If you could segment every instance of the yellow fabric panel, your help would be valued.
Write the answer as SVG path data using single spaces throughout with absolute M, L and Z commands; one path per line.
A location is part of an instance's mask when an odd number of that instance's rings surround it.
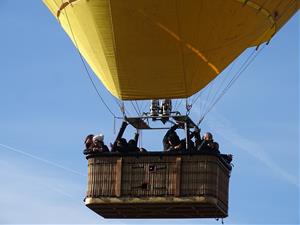
M 89 4 L 85 4 L 85 1 L 75 1 L 71 4 L 70 4 L 61 11 L 58 20 L 75 45 L 105 86 L 113 95 L 117 96 L 120 91 L 119 89 L 116 68 L 116 61 L 114 52 L 112 27 L 111 22 L 111 17 L 109 9 L 109 1 L 93 1 Z M 62 0 L 44 0 L 45 3 L 55 16 L 57 16 L 57 11 L 62 4 Z M 90 13 L 93 8 L 98 8 L 97 13 Z M 97 26 L 96 21 L 102 21 L 101 26 Z M 92 3 L 96 3 L 96 6 Z M 83 20 L 79 18 L 85 18 Z
M 258 45 L 270 39 L 289 19 L 299 8 L 299 2 L 294 0 L 274 0 L 270 1 L 260 0 L 247 1 L 243 0 L 142 0 L 70 0 L 71 4 L 57 0 L 44 0 L 47 6 L 58 19 L 63 27 L 86 60 L 108 90 L 115 96 L 124 100 L 170 98 L 184 98 L 190 96 L 203 88 L 221 72 L 248 47 Z

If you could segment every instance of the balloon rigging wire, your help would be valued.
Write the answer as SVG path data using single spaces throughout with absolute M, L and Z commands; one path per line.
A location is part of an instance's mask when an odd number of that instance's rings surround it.
M 210 95 L 213 88 L 214 84 L 216 80 L 215 78 L 214 80 L 210 82 L 208 86 L 206 88 L 204 92 L 202 103 L 199 111 L 200 113 L 200 115 L 205 111 L 206 107 L 208 104 Z
M 142 115 L 141 108 L 139 105 L 137 100 L 134 100 L 135 103 L 139 113 L 139 117 L 140 116 Z
M 177 103 L 176 101 L 177 104 L 174 108 L 175 111 L 177 111 L 177 110 L 180 106 L 183 100 L 182 97 Z
M 205 111 L 202 117 L 204 118 L 207 114 L 224 95 L 233 84 L 240 76 L 251 63 L 262 49 L 261 49 L 247 65 L 247 63 L 251 57 L 252 55 L 247 59 L 240 69 L 234 76 L 229 83 L 220 94 L 218 97 L 218 92 L 214 95 L 212 99 L 211 99 L 213 103 L 212 104 L 207 111 Z M 78 48 L 78 45 L 71 26 L 66 10 L 64 10 L 65 12 L 69 27 L 75 44 L 77 49 L 77 51 L 84 66 L 86 73 L 88 76 L 91 83 L 100 99 L 112 116 L 116 118 L 120 118 L 121 117 L 117 117 L 106 103 L 97 88 L 91 76 L 83 57 Z M 200 108 L 205 108 L 204 106 L 206 103 L 207 105 L 210 98 L 211 92 L 215 82 L 215 78 L 207 87 L 210 89 L 207 95 L 206 96 L 206 100 L 207 101 L 202 104 L 201 104 Z M 284 9 L 280 16 L 281 17 L 275 18 L 278 19 L 283 16 L 284 13 L 296 2 L 296 0 L 288 4 Z M 136 101 L 137 109 L 134 105 L 132 101 L 131 102 L 131 103 L 134 109 L 137 114 L 141 114 L 141 112 L 137 102 Z M 192 100 L 192 104 L 191 105 L 195 104 L 202 95 L 203 91 L 201 91 L 198 96 L 197 96 Z M 182 101 L 182 98 L 179 103 L 179 105 L 177 101 L 174 108 L 175 110 L 181 105 Z M 121 108 L 120 104 L 116 101 L 116 102 L 119 106 Z M 281 0 L 280 4 L 283 2 Z M 223 84 L 219 86 L 221 87 Z M 245 68 L 242 67 L 245 66 Z
M 206 97 L 206 99 L 204 103 L 205 104 L 209 104 L 210 98 L 212 94 L 212 90 L 214 89 L 216 81 L 216 79 L 214 79 L 211 83 L 211 85 L 209 87 L 208 93 Z
M 207 110 L 206 111 L 204 110 L 202 115 L 201 116 L 199 121 L 198 124 L 200 124 L 208 113 L 225 94 L 233 84 L 233 81 L 236 81 L 237 79 L 248 66 L 250 64 L 247 64 L 253 56 L 256 51 L 254 49 L 252 52 L 243 63 L 240 67 L 239 69 L 231 79 L 226 86 L 219 95 L 215 101 L 216 102 L 211 102 L 213 103 L 209 106 L 207 106 Z
M 133 108 L 137 114 L 138 115 L 139 115 L 139 111 L 134 104 L 134 101 L 130 101 L 131 104 Z
M 173 108 L 175 109 L 178 103 L 179 99 L 174 99 L 172 104 L 175 106 Z
M 254 60 L 257 56 L 265 47 L 269 42 L 267 42 L 267 44 L 262 47 L 262 48 L 253 52 L 244 63 L 241 67 L 240 69 L 231 80 L 227 86 L 225 88 L 220 95 L 211 106 L 209 110 L 203 115 L 203 119 L 207 114 L 215 105 L 222 97 L 228 90 L 233 84 L 247 68 Z M 287 4 L 283 10 L 281 14 L 281 15 L 276 18 L 273 19 L 278 20 L 288 11 L 298 0 L 295 0 L 292 2 Z M 280 1 L 277 7 L 279 7 L 283 1 Z M 251 56 L 253 58 L 250 60 Z M 275 16 L 277 15 L 272 15 Z M 275 22 L 274 25 L 276 24 Z M 252 54 L 255 53 L 257 54 Z M 243 67 L 244 65 L 244 69 Z
M 148 109 L 150 106 L 150 102 L 148 101 L 144 101 L 142 107 L 141 105 L 141 110 L 142 112 L 146 110 L 146 109 L 148 105 Z
M 202 101 L 200 107 L 199 112 L 201 118 L 204 114 L 204 112 L 206 107 L 204 106 L 209 105 L 209 103 L 215 102 L 214 101 L 219 94 L 219 93 L 225 85 L 227 81 L 230 76 L 232 70 L 237 61 L 235 60 L 230 66 L 230 67 L 226 75 L 223 75 L 223 79 L 219 82 L 221 83 L 216 90 L 216 91 L 212 98 L 211 99 L 206 101 L 207 102 Z M 206 92 L 207 89 L 211 89 L 210 83 L 205 89 L 200 92 L 196 99 L 195 98 L 192 104 L 193 105 L 199 100 L 202 94 Z M 213 82 L 217 83 L 217 79 L 220 77 L 216 77 L 212 82 Z
M 250 65 L 255 59 L 262 50 L 264 49 L 266 45 L 264 45 L 261 49 L 257 50 L 254 50 L 245 61 L 238 71 L 233 77 L 230 81 L 217 98 L 203 115 L 200 119 L 197 125 L 199 125 L 203 120 L 206 116 L 219 101 L 226 93 L 238 79 L 243 73 Z
M 227 73 L 226 72 L 226 76 L 223 76 L 223 78 L 220 85 L 218 87 L 216 92 L 211 101 L 212 102 L 214 102 L 217 97 L 219 96 L 219 92 L 220 92 L 227 82 L 228 78 L 230 78 L 230 75 L 236 63 L 236 61 L 234 61 L 231 65 Z
M 87 74 L 90 81 L 93 87 L 101 101 L 104 105 L 106 108 L 114 118 L 121 118 L 115 115 L 115 114 L 110 108 L 104 100 L 97 88 L 94 81 L 93 80 L 85 62 L 82 55 L 79 50 L 77 42 L 74 34 L 68 17 L 66 10 L 64 9 L 66 16 L 67 21 L 71 32 L 72 38 L 73 36 L 74 43 L 76 47 L 78 53 L 80 57 L 81 61 L 84 66 L 86 73 Z
M 215 95 L 211 100 L 212 100 L 212 104 L 211 104 L 206 112 L 204 112 L 200 119 L 198 124 L 200 124 L 200 123 L 204 118 L 211 110 L 233 84 L 247 68 L 265 46 L 257 52 L 253 58 L 249 63 L 247 63 L 250 59 L 252 55 L 248 58 L 240 68 L 238 72 L 236 73 L 228 84 L 219 95 L 219 92 L 217 91 Z M 280 19 L 297 1 L 298 0 L 294 0 L 294 1 L 287 4 L 284 8 L 280 16 L 273 15 L 275 21 Z M 205 104 L 208 104 L 208 99 L 207 97 L 207 102 L 203 102 L 200 107 L 200 116 L 202 113 L 202 109 L 204 108 Z M 204 91 L 204 90 L 200 92 L 198 93 L 200 93 L 193 102 L 192 105 L 197 102 L 200 97 Z M 227 79 L 224 79 L 219 87 L 220 87 L 220 91 L 223 85 Z M 265 0 L 262 5 L 262 7 L 265 5 L 268 0 Z M 280 1 L 277 6 L 281 5 L 284 1 Z M 206 90 L 212 86 L 213 85 L 209 85 L 205 90 Z M 276 25 L 276 22 L 272 25 L 272 26 Z M 258 50 L 259 44 L 257 48 L 256 50 Z M 214 83 L 214 79 L 213 81 L 210 83 Z M 242 67 L 245 66 L 244 68 Z

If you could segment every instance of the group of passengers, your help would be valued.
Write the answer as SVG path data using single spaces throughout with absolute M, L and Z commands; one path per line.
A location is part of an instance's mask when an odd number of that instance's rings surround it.
M 84 154 L 98 153 L 101 152 L 109 152 L 109 151 L 108 147 L 104 144 L 104 136 L 103 134 L 95 135 L 91 134 L 87 136 L 85 140 L 85 147 Z
M 200 133 L 200 129 L 197 127 L 194 128 L 194 131 L 189 134 L 189 141 L 188 146 L 186 143 L 186 138 L 180 139 L 175 130 L 180 126 L 177 124 L 175 124 L 167 131 L 163 139 L 163 148 L 165 152 L 172 151 L 183 151 L 187 149 L 187 146 L 189 150 L 194 150 L 212 153 L 215 154 L 220 154 L 219 147 L 218 143 L 213 141 L 213 135 L 207 131 L 201 140 Z M 109 152 L 118 152 L 122 153 L 137 152 L 145 152 L 146 150 L 137 146 L 139 134 L 137 132 L 132 140 L 131 138 L 128 142 L 125 138 L 120 138 L 116 140 L 113 144 L 110 144 L 110 150 L 104 143 L 104 134 L 95 135 L 91 134 L 86 137 L 85 141 L 85 145 L 86 149 L 84 151 L 85 155 L 94 153 Z M 192 140 L 194 137 L 194 141 Z
M 134 138 L 129 140 L 128 143 L 125 138 L 121 138 L 117 139 L 114 143 L 110 145 L 110 151 L 109 148 L 104 143 L 104 136 L 103 134 L 95 135 L 91 134 L 86 137 L 85 141 L 85 145 L 86 149 L 85 148 L 84 153 L 85 155 L 94 153 L 109 152 L 118 152 L 122 153 L 135 152 L 143 152 L 146 150 L 138 147 L 137 144 L 139 134 L 137 133 L 136 133 Z
M 219 148 L 219 144 L 213 140 L 213 136 L 211 133 L 207 132 L 201 139 L 200 134 L 200 129 L 197 127 L 195 127 L 193 132 L 189 134 L 189 139 L 188 148 L 191 150 L 198 150 L 205 151 L 213 153 L 218 154 L 220 153 Z M 186 139 L 180 139 L 178 135 L 175 130 L 180 126 L 176 124 L 175 125 L 171 127 L 165 135 L 163 139 L 163 143 L 164 151 L 175 151 L 186 150 Z M 194 137 L 194 141 L 192 140 Z

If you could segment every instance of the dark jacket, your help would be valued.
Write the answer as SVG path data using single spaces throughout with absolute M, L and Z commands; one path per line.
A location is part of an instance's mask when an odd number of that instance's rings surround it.
M 128 144 L 125 138 L 120 138 L 119 140 L 118 138 L 112 146 L 111 150 L 112 152 L 116 152 L 127 153 L 128 151 Z
M 93 151 L 94 153 L 101 152 L 109 152 L 109 150 L 107 146 L 102 142 L 98 142 L 97 145 L 94 146 Z
M 196 130 L 191 133 L 190 138 L 191 140 L 194 136 L 195 140 L 194 147 L 197 149 L 201 146 L 202 142 L 200 134 L 200 130 L 199 128 L 196 132 Z
M 85 139 L 85 145 L 86 149 L 92 149 L 94 147 L 93 138 L 94 136 L 95 135 L 92 134 L 88 135 Z
M 179 142 L 181 142 L 181 149 L 179 150 L 186 150 L 186 139 L 183 139 Z M 194 150 L 195 148 L 194 142 L 191 140 L 189 140 L 189 149 L 187 150 Z
M 93 152 L 92 149 L 85 149 L 83 152 L 84 155 L 88 155 L 92 153 Z
M 209 153 L 218 154 L 220 154 L 220 152 L 218 148 L 219 144 L 213 141 L 214 140 L 208 141 L 202 140 L 202 143 L 201 144 L 198 148 L 198 150 Z
M 178 125 L 176 124 L 172 126 L 166 133 L 163 139 L 163 148 L 164 150 L 168 150 L 171 146 L 169 143 L 169 137 L 172 135 L 174 135 L 174 132 L 176 134 L 175 130 L 178 128 Z
M 128 151 L 131 152 L 140 152 L 140 150 L 137 146 L 137 142 L 133 139 L 132 139 L 128 141 Z

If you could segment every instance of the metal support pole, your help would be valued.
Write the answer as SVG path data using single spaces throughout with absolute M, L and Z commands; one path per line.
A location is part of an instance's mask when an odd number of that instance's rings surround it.
M 126 121 L 123 121 L 123 122 L 120 129 L 116 138 L 116 140 L 120 139 L 123 135 L 126 128 L 128 124 Z
M 185 121 L 184 125 L 185 125 L 186 139 L 186 149 L 189 150 L 190 145 L 189 147 L 190 142 L 189 139 L 190 141 L 190 137 L 189 128 L 188 121 Z
M 123 135 L 128 124 L 126 121 L 123 121 L 123 122 L 116 138 L 113 144 L 112 149 L 112 150 L 115 149 L 116 145 L 117 147 L 117 142 Z

